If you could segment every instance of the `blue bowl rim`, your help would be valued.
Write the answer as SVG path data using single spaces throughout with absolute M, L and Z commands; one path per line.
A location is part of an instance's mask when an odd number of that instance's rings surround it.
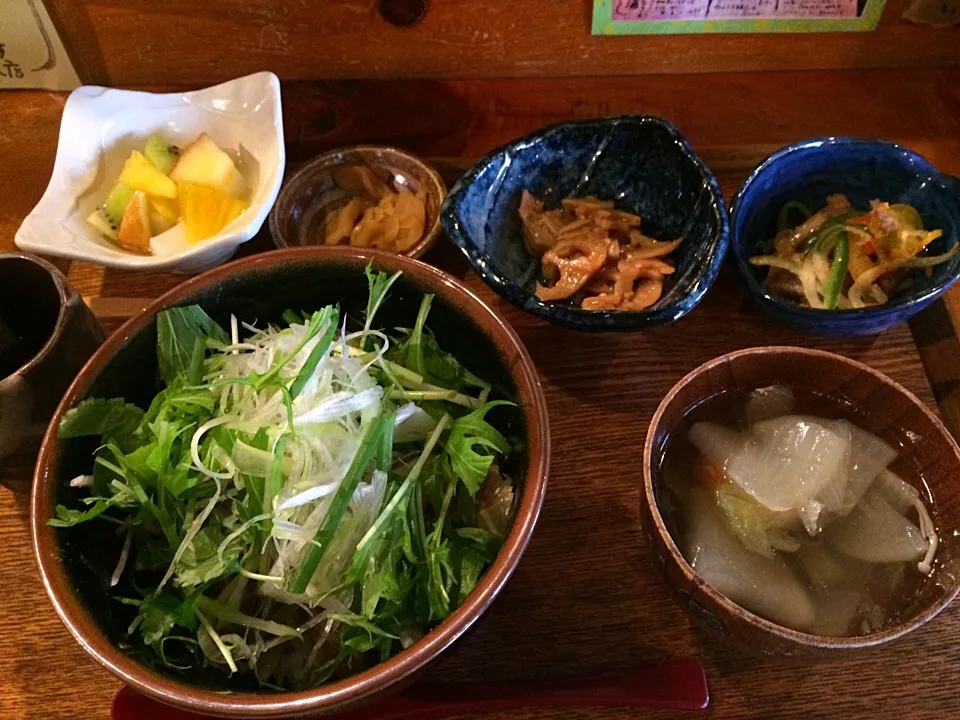
M 773 308 L 795 322 L 806 324 L 813 321 L 833 319 L 846 325 L 857 325 L 861 322 L 866 323 L 915 307 L 917 312 L 934 300 L 960 278 L 960 264 L 955 272 L 938 283 L 920 292 L 906 292 L 886 303 L 875 307 L 826 311 L 810 308 L 766 293 L 753 272 L 747 257 L 741 251 L 742 244 L 737 241 L 736 230 L 742 203 L 749 188 L 758 176 L 785 157 L 797 151 L 836 145 L 860 145 L 868 147 L 878 147 L 904 155 L 914 162 L 916 166 L 927 173 L 926 177 L 948 186 L 953 185 L 960 196 L 960 180 L 939 170 L 920 154 L 901 144 L 879 139 L 840 135 L 834 136 L 821 136 L 805 139 L 779 149 L 769 155 L 754 168 L 738 189 L 733 199 L 730 216 L 732 253 L 738 273 L 751 295 L 760 303 Z
M 686 315 L 701 301 L 716 279 L 729 246 L 731 227 L 727 207 L 715 175 L 674 125 L 660 116 L 645 114 L 626 114 L 613 116 L 558 122 L 499 146 L 482 157 L 452 186 L 440 208 L 441 222 L 448 237 L 464 253 L 473 269 L 497 294 L 522 310 L 561 324 L 580 329 L 633 329 L 671 323 Z M 585 310 L 577 306 L 544 303 L 525 290 L 512 290 L 510 282 L 497 273 L 489 264 L 481 261 L 485 254 L 466 238 L 460 224 L 456 207 L 465 192 L 483 170 L 504 153 L 539 140 L 552 134 L 579 127 L 616 125 L 621 123 L 654 124 L 666 130 L 686 157 L 692 161 L 704 180 L 720 222 L 720 232 L 715 234 L 711 259 L 699 269 L 698 282 L 692 291 L 670 305 L 652 310 L 628 311 Z M 523 306 L 527 297 L 537 303 L 531 307 Z

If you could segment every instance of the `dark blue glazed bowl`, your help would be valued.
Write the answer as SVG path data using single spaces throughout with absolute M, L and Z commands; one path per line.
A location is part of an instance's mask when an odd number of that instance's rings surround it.
M 674 321 L 695 307 L 715 280 L 729 242 L 729 220 L 716 179 L 676 129 L 665 120 L 652 116 L 622 116 L 553 125 L 500 148 L 483 158 L 455 184 L 441 207 L 441 221 L 449 237 L 465 254 L 475 271 L 493 290 L 519 308 L 564 325 L 586 330 L 640 329 Z M 563 198 L 592 196 L 616 202 L 616 207 L 641 215 L 643 232 L 662 241 L 683 237 L 683 243 L 671 256 L 677 263 L 677 273 L 668 277 L 661 299 L 646 311 L 593 311 L 562 303 L 544 303 L 534 295 L 541 262 L 525 249 L 518 210 L 522 189 L 545 200 L 547 207 L 557 207 Z
M 842 193 L 857 207 L 869 207 L 870 200 L 912 204 L 919 212 L 926 228 L 943 230 L 943 237 L 930 244 L 930 254 L 943 254 L 960 241 L 960 181 L 937 171 L 927 160 L 905 147 L 884 141 L 850 137 L 824 137 L 803 141 L 779 150 L 763 161 L 739 189 L 732 208 L 733 254 L 739 274 L 761 309 L 773 318 L 810 333 L 834 336 L 866 335 L 882 332 L 918 313 L 949 288 L 960 276 L 960 254 L 934 268 L 931 278 L 918 270 L 911 288 L 892 297 L 888 303 L 871 308 L 829 311 L 808 308 L 767 293 L 761 284 L 767 269 L 750 266 L 749 257 L 760 253 L 759 245 L 776 235 L 777 214 L 785 202 L 798 199 L 812 209 L 823 207 L 829 194 Z

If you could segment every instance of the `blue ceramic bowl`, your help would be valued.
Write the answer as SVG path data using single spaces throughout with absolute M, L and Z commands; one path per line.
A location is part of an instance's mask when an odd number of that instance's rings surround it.
M 930 279 L 918 270 L 911 288 L 892 297 L 888 303 L 871 308 L 831 311 L 811 309 L 767 293 L 761 284 L 767 270 L 749 265 L 749 257 L 760 253 L 758 246 L 775 235 L 779 209 L 789 200 L 799 200 L 812 209 L 824 206 L 828 194 L 844 193 L 856 207 L 869 207 L 870 200 L 912 204 L 919 212 L 927 228 L 943 230 L 943 237 L 930 244 L 930 254 L 944 253 L 960 241 L 960 181 L 937 171 L 927 160 L 903 146 L 878 140 L 848 137 L 826 137 L 806 140 L 774 152 L 755 169 L 737 193 L 732 210 L 733 241 L 732 248 L 736 266 L 749 291 L 762 310 L 775 319 L 811 333 L 835 336 L 864 335 L 882 332 L 918 313 L 949 288 L 960 276 L 960 255 L 935 267 Z
M 671 322 L 693 309 L 714 282 L 729 242 L 729 221 L 717 180 L 676 129 L 663 119 L 651 116 L 622 116 L 593 120 L 569 122 L 549 127 L 499 148 L 482 159 L 453 186 L 441 209 L 441 220 L 447 234 L 465 254 L 476 272 L 493 290 L 519 308 L 564 325 L 586 330 L 638 329 Z M 563 198 L 592 196 L 616 202 L 616 207 L 642 216 L 644 233 L 661 240 L 684 239 L 673 257 L 678 271 L 667 279 L 662 298 L 646 311 L 592 311 L 562 303 L 544 303 L 534 295 L 541 262 L 525 249 L 518 210 L 522 189 L 546 200 L 547 207 L 557 207 Z

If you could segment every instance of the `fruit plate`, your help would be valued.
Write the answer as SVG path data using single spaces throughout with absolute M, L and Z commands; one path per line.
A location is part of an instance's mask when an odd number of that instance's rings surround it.
M 232 256 L 240 244 L 249 240 L 260 230 L 278 194 L 285 166 L 285 156 L 279 79 L 272 73 L 261 72 L 195 92 L 159 94 L 84 85 L 71 93 L 64 108 L 55 164 L 46 192 L 16 233 L 15 242 L 20 249 L 40 254 L 87 261 L 114 268 L 167 270 L 182 273 L 195 273 L 220 264 Z M 119 248 L 100 235 L 84 220 L 103 202 L 132 151 L 143 148 L 148 136 L 155 133 L 175 144 L 187 144 L 204 132 L 219 146 L 234 153 L 238 167 L 250 186 L 249 207 L 214 237 L 195 243 L 187 242 L 182 223 L 152 239 L 153 254 L 137 254 Z

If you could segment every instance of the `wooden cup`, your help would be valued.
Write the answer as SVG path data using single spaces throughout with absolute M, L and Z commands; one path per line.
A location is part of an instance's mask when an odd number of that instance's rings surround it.
M 824 656 L 839 650 L 868 647 L 891 641 L 923 625 L 947 606 L 960 589 L 960 449 L 946 428 L 920 400 L 894 381 L 863 364 L 832 353 L 791 347 L 760 347 L 730 353 L 706 363 L 688 374 L 667 394 L 654 415 L 646 439 L 644 461 L 644 491 L 641 496 L 641 519 L 644 535 L 655 556 L 655 564 L 668 589 L 690 616 L 713 637 L 757 655 Z M 764 619 L 736 605 L 698 577 L 682 555 L 668 531 L 657 505 L 658 475 L 668 439 L 692 407 L 717 394 L 745 391 L 776 384 L 807 390 L 849 401 L 863 413 L 863 428 L 886 439 L 925 481 L 934 500 L 932 509 L 940 540 L 934 570 L 914 603 L 897 622 L 877 632 L 854 637 L 824 637 L 791 630 Z

